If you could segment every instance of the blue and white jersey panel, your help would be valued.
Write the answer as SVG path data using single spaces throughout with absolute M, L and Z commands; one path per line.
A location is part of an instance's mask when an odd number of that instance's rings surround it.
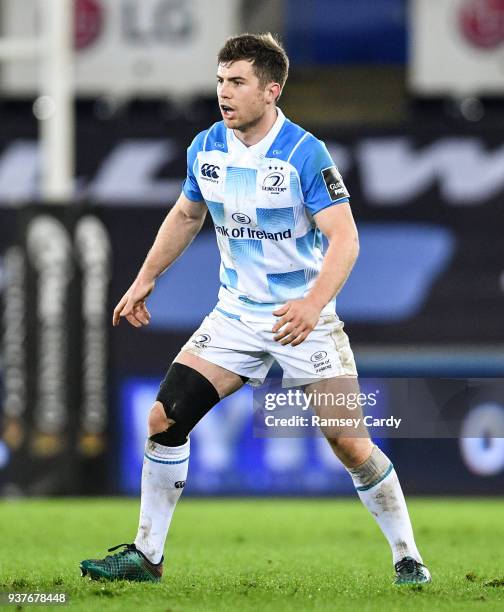
M 232 315 L 264 317 L 288 300 L 303 297 L 311 287 L 320 270 L 323 258 L 321 233 L 314 222 L 314 215 L 326 207 L 349 201 L 349 194 L 324 144 L 309 133 L 287 119 L 279 109 L 277 120 L 268 134 L 257 144 L 247 148 L 221 121 L 198 135 L 188 149 L 187 174 L 183 190 L 186 196 L 193 201 L 204 201 L 214 222 L 221 259 L 219 300 L 221 308 Z M 333 303 L 324 312 L 335 312 Z

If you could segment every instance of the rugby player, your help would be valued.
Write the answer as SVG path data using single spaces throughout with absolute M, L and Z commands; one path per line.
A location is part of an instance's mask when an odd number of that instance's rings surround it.
M 275 358 L 281 367 L 285 384 L 302 381 L 307 391 L 325 393 L 358 392 L 357 373 L 348 338 L 335 311 L 335 298 L 347 279 L 358 254 L 358 237 L 345 185 L 323 142 L 285 117 L 277 104 L 288 76 L 288 57 L 274 36 L 245 34 L 228 39 L 218 56 L 217 94 L 222 120 L 196 136 L 187 152 L 187 175 L 181 195 L 165 219 L 137 276 L 114 310 L 113 326 L 123 318 L 136 328 L 150 323 L 146 301 L 158 277 L 179 257 L 201 229 L 208 210 L 212 216 L 221 257 L 219 302 L 183 347 L 166 374 L 148 418 L 148 431 L 142 475 L 140 521 L 134 544 L 118 545 L 124 549 L 102 559 L 81 561 L 82 574 L 95 578 L 158 581 L 162 576 L 164 546 L 171 519 L 186 480 L 190 448 L 189 433 L 201 418 L 221 399 L 238 390 L 243 384 L 263 382 Z M 396 585 L 431 581 L 416 545 L 403 493 L 392 463 L 372 441 L 364 425 L 356 432 L 322 428 L 331 447 L 351 475 L 359 496 L 378 523 L 391 548 Z M 334 415 L 334 407 L 314 406 L 321 416 Z M 313 355 L 324 355 L 324 367 L 318 367 Z M 326 254 L 322 253 L 322 233 L 329 240 Z

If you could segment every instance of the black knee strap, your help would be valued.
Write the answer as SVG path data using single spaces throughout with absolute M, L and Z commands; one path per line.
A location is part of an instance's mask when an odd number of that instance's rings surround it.
M 219 394 L 211 382 L 196 370 L 188 366 L 173 362 L 161 384 L 156 400 L 162 403 L 167 417 L 174 422 L 167 431 L 155 434 L 149 439 L 164 446 L 180 446 L 186 442 L 188 434 L 210 409 L 220 401 Z

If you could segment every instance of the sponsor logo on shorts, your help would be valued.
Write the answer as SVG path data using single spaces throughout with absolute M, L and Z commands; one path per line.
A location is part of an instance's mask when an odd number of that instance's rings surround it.
M 184 488 L 186 483 L 185 479 L 180 481 L 176 481 L 175 484 L 175 488 L 180 489 Z
M 251 222 L 251 218 L 245 214 L 243 213 L 235 213 L 232 215 L 232 219 L 237 222 L 243 224 L 250 224 Z
M 311 361 L 315 363 L 320 361 L 326 357 L 327 357 L 327 352 L 323 351 L 318 351 L 314 353 L 313 353 L 311 357 L 310 358 Z
M 206 334 L 199 334 L 199 335 L 195 337 L 192 341 L 195 345 L 199 347 L 204 348 L 207 346 L 211 339 L 210 335 Z
M 331 359 L 327 357 L 328 355 L 326 351 L 317 351 L 311 355 L 310 360 L 313 364 L 314 370 L 318 374 L 326 370 L 332 369 Z

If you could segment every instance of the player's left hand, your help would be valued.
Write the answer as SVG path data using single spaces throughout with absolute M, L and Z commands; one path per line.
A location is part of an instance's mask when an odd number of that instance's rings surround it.
M 314 328 L 318 321 L 320 314 L 322 308 L 311 299 L 306 297 L 301 299 L 288 301 L 285 305 L 273 312 L 274 316 L 281 317 L 273 327 L 272 332 L 277 334 L 273 339 L 284 345 L 290 344 L 295 347 L 303 342 Z

